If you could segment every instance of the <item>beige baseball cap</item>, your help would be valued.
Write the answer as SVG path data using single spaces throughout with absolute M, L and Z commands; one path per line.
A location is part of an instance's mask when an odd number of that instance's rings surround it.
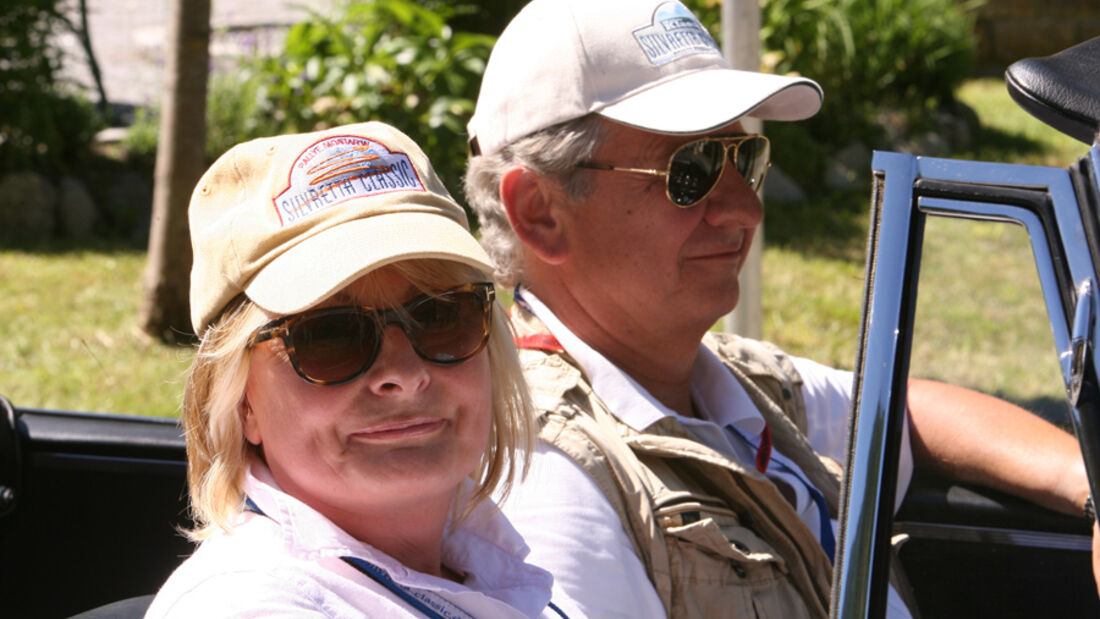
M 718 129 L 746 115 L 769 120 L 803 120 L 819 111 L 823 98 L 821 87 L 811 79 L 732 69 L 709 33 L 681 2 L 668 0 L 533 0 L 509 23 L 495 45 L 485 70 L 475 112 L 468 125 L 471 153 L 487 155 L 516 140 L 559 123 L 595 113 L 624 124 L 659 133 L 696 134 Z
M 191 321 L 196 333 L 201 334 L 233 298 L 243 293 L 264 310 L 283 315 L 300 312 L 320 302 L 370 271 L 400 260 L 424 258 L 451 260 L 479 269 L 491 281 L 492 263 L 470 232 L 465 212 L 451 197 L 421 149 L 406 135 L 385 123 L 369 122 L 310 133 L 263 138 L 237 145 L 220 157 L 199 181 L 190 202 L 189 217 L 194 257 L 191 279 Z

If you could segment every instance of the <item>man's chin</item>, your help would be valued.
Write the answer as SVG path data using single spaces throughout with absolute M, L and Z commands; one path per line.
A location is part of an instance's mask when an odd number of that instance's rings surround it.
M 711 325 L 715 324 L 733 311 L 738 306 L 740 299 L 740 291 L 739 286 L 735 281 L 734 284 L 711 288 L 704 297 L 700 298 L 696 305 L 700 313 L 701 321 Z

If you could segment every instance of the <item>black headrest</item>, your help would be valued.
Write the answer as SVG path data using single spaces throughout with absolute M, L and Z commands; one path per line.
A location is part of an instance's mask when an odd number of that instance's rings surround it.
M 1100 128 L 1100 36 L 1049 56 L 1024 59 L 1014 63 L 1006 70 L 1006 83 L 1010 94 L 1021 107 L 1045 123 L 1087 144 L 1093 143 Z

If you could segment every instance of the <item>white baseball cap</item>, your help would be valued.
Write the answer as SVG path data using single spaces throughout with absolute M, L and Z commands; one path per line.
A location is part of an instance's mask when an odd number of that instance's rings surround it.
M 520 138 L 548 127 L 594 113 L 624 124 L 659 133 L 694 134 L 712 131 L 746 115 L 768 120 L 802 120 L 818 112 L 824 95 L 819 85 L 811 79 L 731 69 L 713 38 L 685 6 L 676 0 L 532 0 L 505 28 L 492 52 L 485 71 L 475 112 L 467 127 L 473 154 L 489 154 Z
M 243 293 L 263 309 L 278 314 L 293 314 L 312 307 L 370 271 L 400 260 L 428 258 L 455 261 L 476 268 L 491 281 L 492 263 L 469 230 L 465 211 L 452 199 L 422 150 L 407 136 L 389 125 L 373 121 L 310 133 L 263 138 L 237 145 L 220 157 L 199 181 L 188 208 L 194 256 L 191 278 L 191 320 L 196 333 L 201 334 L 236 296 Z

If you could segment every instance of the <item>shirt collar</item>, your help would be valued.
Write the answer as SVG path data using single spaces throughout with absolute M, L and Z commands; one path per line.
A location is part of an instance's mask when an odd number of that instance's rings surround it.
M 620 420 L 636 431 L 641 432 L 664 417 L 673 417 L 688 426 L 702 423 L 697 419 L 681 416 L 662 404 L 637 382 L 569 330 L 538 297 L 526 288 L 517 292 L 570 356 L 579 364 L 596 394 Z M 702 418 L 721 426 L 732 424 L 749 436 L 758 436 L 766 423 L 742 386 L 714 353 L 701 343 L 692 369 L 691 384 L 693 401 Z
M 766 422 L 744 388 L 715 353 L 702 344 L 693 369 L 692 380 L 692 390 L 693 398 L 702 416 L 720 426 L 733 425 L 747 436 L 754 437 L 760 434 L 766 426 Z
M 548 572 L 524 561 L 530 550 L 522 538 L 491 500 L 482 501 L 456 528 L 448 527 L 442 551 L 447 564 L 467 574 L 467 580 L 462 585 L 411 570 L 394 558 L 356 539 L 309 506 L 282 491 L 266 465 L 257 459 L 252 459 L 244 486 L 246 495 L 264 515 L 243 514 L 243 518 L 266 517 L 278 524 L 285 544 L 294 554 L 315 560 L 331 559 L 350 555 L 365 559 L 383 569 L 397 582 L 424 588 L 457 591 L 467 588 L 484 592 L 532 615 L 545 606 L 548 600 L 552 577 Z M 463 502 L 473 493 L 473 480 L 465 479 L 458 499 Z

